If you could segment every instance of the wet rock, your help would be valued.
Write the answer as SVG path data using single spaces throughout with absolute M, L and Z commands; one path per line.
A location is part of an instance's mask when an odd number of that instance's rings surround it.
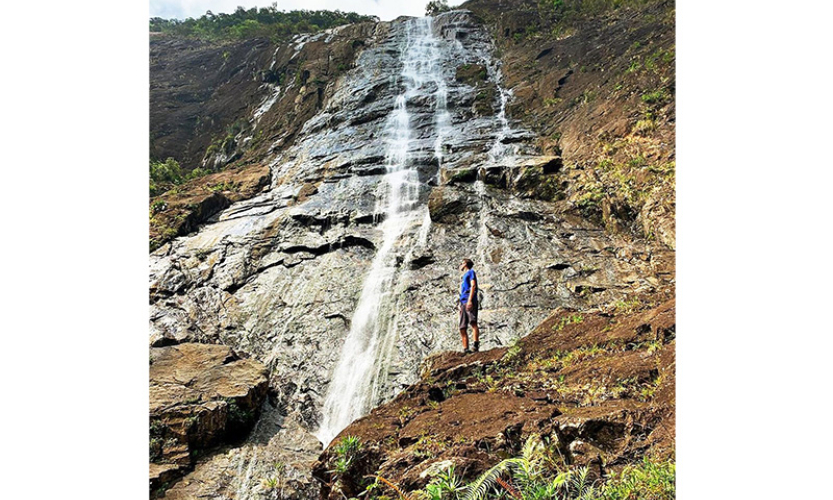
M 437 187 L 432 190 L 428 200 L 428 209 L 432 221 L 439 222 L 449 222 L 456 216 L 465 211 L 470 199 L 465 193 L 458 191 L 441 187 Z
M 189 182 L 173 191 L 151 198 L 150 241 L 151 252 L 177 236 L 182 236 L 194 231 L 213 216 L 236 201 L 253 197 L 268 187 L 270 179 L 270 171 L 268 166 L 258 164 L 214 174 Z
M 480 174 L 486 184 L 509 190 L 522 197 L 535 198 L 544 200 L 553 201 L 563 198 L 560 179 L 552 174 L 557 174 L 563 166 L 562 158 L 555 156 L 547 156 L 522 159 L 514 164 L 489 166 L 482 168 Z
M 440 179 L 442 184 L 467 183 L 474 182 L 478 178 L 478 173 L 477 169 L 473 167 L 463 168 L 451 170 L 445 168 L 440 171 Z
M 487 85 L 482 88 L 475 96 L 473 100 L 471 111 L 475 116 L 488 116 L 494 114 L 494 108 L 497 97 L 497 91 L 494 85 Z
M 484 65 L 478 64 L 466 64 L 457 68 L 455 75 L 456 81 L 470 85 L 475 86 L 478 84 L 487 80 L 487 69 Z
M 601 16 L 590 16 L 575 34 L 565 34 L 558 18 L 529 7 L 527 2 L 519 0 L 493 1 L 467 2 L 466 7 L 485 20 L 500 52 L 501 71 L 513 95 L 506 108 L 507 115 L 523 122 L 526 129 L 534 132 L 542 153 L 563 156 L 566 168 L 557 185 L 571 203 L 584 205 L 585 216 L 593 216 L 586 204 L 598 192 L 611 202 L 608 219 L 598 211 L 597 220 L 609 230 L 652 239 L 674 249 L 674 181 L 675 141 L 674 58 L 675 42 L 672 4 L 653 3 L 632 11 L 612 10 Z M 665 96 L 644 109 L 651 115 L 647 121 L 634 116 L 633 109 L 646 105 L 641 96 L 653 91 Z M 637 60 L 657 61 L 649 72 L 630 67 Z M 630 169 L 631 162 L 642 163 Z
M 341 41 L 364 40 L 350 69 L 327 83 L 323 97 L 312 91 L 298 105 L 282 96 L 258 123 L 277 130 L 290 110 L 303 118 L 303 126 L 274 138 L 268 164 L 272 174 L 269 190 L 231 205 L 187 236 L 177 238 L 150 254 L 151 342 L 156 345 L 194 341 L 224 344 L 270 367 L 275 401 L 243 444 L 198 460 L 195 470 L 171 489 L 170 495 L 219 497 L 254 491 L 256 478 L 268 476 L 273 461 L 292 461 L 300 472 L 321 448 L 313 433 L 319 430 L 324 402 L 374 257 L 384 246 L 386 204 L 391 196 L 387 164 L 390 157 L 390 121 L 403 87 L 402 53 L 408 26 L 401 20 L 341 33 Z M 434 34 L 443 37 L 437 64 L 447 91 L 448 119 L 445 128 L 437 114 L 439 84 L 427 82 L 405 100 L 409 121 L 406 165 L 418 171 L 418 181 L 407 183 L 410 216 L 400 224 L 401 234 L 389 248 L 392 275 L 379 303 L 389 324 L 385 365 L 369 406 L 396 400 L 424 411 L 430 389 L 444 391 L 442 405 L 455 405 L 447 392 L 486 391 L 477 381 L 496 361 L 489 357 L 531 331 L 556 308 L 586 309 L 625 298 L 646 286 L 661 287 L 673 279 L 673 255 L 656 252 L 653 243 L 605 233 L 601 227 L 570 212 L 567 205 L 551 201 L 539 187 L 565 174 L 538 153 L 534 134 L 521 130 L 515 120 L 501 121 L 500 74 L 489 35 L 464 11 L 440 15 L 433 23 Z M 459 287 L 459 259 L 473 258 L 488 304 L 480 311 L 482 352 L 463 362 L 449 355 L 434 371 L 436 377 L 465 376 L 446 388 L 436 381 L 405 395 L 419 379 L 418 363 L 431 354 L 460 348 L 455 294 Z M 361 430 L 368 440 L 384 440 L 420 419 L 400 406 Z M 526 422 L 519 407 L 530 408 L 544 432 L 556 409 L 555 400 L 530 400 L 508 389 L 505 404 L 518 410 L 516 424 Z M 502 416 L 487 412 L 489 436 L 481 435 L 482 445 L 514 451 L 527 425 L 492 432 Z M 319 55 L 331 48 L 324 36 L 304 42 L 307 49 L 282 48 L 277 57 L 295 70 L 306 49 Z M 477 87 L 455 80 L 458 66 L 482 64 L 488 79 Z M 498 183 L 471 182 L 471 175 L 497 166 Z M 466 180 L 442 185 L 443 173 L 465 172 Z M 323 59 L 307 78 L 308 91 L 324 71 Z M 481 115 L 470 112 L 474 101 L 482 103 Z M 469 454 L 476 443 L 459 443 Z M 489 462 L 475 457 L 477 468 Z M 567 345 L 578 340 L 558 337 Z M 599 320 L 597 333 L 608 326 Z M 446 451 L 430 448 L 435 456 Z

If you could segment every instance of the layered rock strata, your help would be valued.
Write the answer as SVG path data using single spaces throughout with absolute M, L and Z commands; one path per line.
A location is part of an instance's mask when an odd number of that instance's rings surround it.
M 637 293 L 650 292 L 673 282 L 673 252 L 648 242 L 611 234 L 563 205 L 562 160 L 556 155 L 542 155 L 535 136 L 505 115 L 513 95 L 502 86 L 500 63 L 492 57 L 494 47 L 488 32 L 464 10 L 440 15 L 430 23 L 431 39 L 433 78 L 409 83 L 410 73 L 402 60 L 415 40 L 413 19 L 363 27 L 354 65 L 316 96 L 318 108 L 290 140 L 273 149 L 269 188 L 250 199 L 236 202 L 213 217 L 195 233 L 164 244 L 150 255 L 150 345 L 157 346 L 198 342 L 227 345 L 268 366 L 271 397 L 263 406 L 263 415 L 244 445 L 198 458 L 195 471 L 167 492 L 166 498 L 221 495 L 252 498 L 261 493 L 259 480 L 271 477 L 279 461 L 295 496 L 315 496 L 317 488 L 306 475 L 321 446 L 315 435 L 321 424 L 325 398 L 374 259 L 386 244 L 392 274 L 378 301 L 386 325 L 384 357 L 377 366 L 371 406 L 387 401 L 419 379 L 416 367 L 429 354 L 458 348 L 456 291 L 459 287 L 458 262 L 465 257 L 473 258 L 485 296 L 480 316 L 483 349 L 499 348 L 528 333 L 556 307 L 587 309 Z M 409 186 L 413 213 L 391 244 L 383 232 L 390 182 L 391 121 L 400 105 L 407 115 L 404 167 L 416 174 Z M 324 35 L 317 42 L 325 45 L 339 38 Z

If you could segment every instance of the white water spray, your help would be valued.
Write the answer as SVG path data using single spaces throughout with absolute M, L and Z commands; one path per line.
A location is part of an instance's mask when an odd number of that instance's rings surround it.
M 502 143 L 511 130 L 508 120 L 506 117 L 506 106 L 508 99 L 511 94 L 510 91 L 505 89 L 498 83 L 498 87 L 500 100 L 500 107 L 497 117 L 501 127 L 496 136 L 495 141 L 488 153 L 489 164 L 497 165 L 501 163 L 507 155 L 507 147 Z
M 367 276 L 337 365 L 333 374 L 323 409 L 323 418 L 317 436 L 324 445 L 328 445 L 337 434 L 354 420 L 366 414 L 379 397 L 379 387 L 386 377 L 386 368 L 395 346 L 396 330 L 396 302 L 393 292 L 398 270 L 396 250 L 408 253 L 408 249 L 424 237 L 420 233 L 404 243 L 400 241 L 408 229 L 426 224 L 429 220 L 418 206 L 420 186 L 417 171 L 409 163 L 409 147 L 413 139 L 407 104 L 410 98 L 427 95 L 429 82 L 437 86 L 433 94 L 436 127 L 435 156 L 441 162 L 443 133 L 449 128 L 450 118 L 446 106 L 446 89 L 439 65 L 440 43 L 434 36 L 430 17 L 407 21 L 406 35 L 401 54 L 403 69 L 401 74 L 404 92 L 397 97 L 395 106 L 387 121 L 384 133 L 387 142 L 386 163 L 387 172 L 383 181 L 384 192 L 377 200 L 377 211 L 384 211 L 385 218 L 381 225 L 382 239 Z
M 512 132 L 506 114 L 506 105 L 512 93 L 500 85 L 500 73 L 498 69 L 494 74 L 500 98 L 500 105 L 497 118 L 501 128 L 497 131 L 494 142 L 487 153 L 487 161 L 490 166 L 497 166 L 505 162 L 507 157 L 511 157 L 513 152 L 503 144 L 504 139 Z M 487 226 L 487 221 L 490 210 L 485 185 L 481 174 L 482 170 L 478 170 L 478 179 L 473 184 L 480 203 L 480 210 L 478 216 L 478 222 L 477 255 L 485 270 L 484 276 L 488 273 L 489 269 L 486 250 L 489 246 L 489 230 Z

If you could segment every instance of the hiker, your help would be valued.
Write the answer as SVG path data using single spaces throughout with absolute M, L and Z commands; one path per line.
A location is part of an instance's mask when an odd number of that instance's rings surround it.
M 479 352 L 479 329 L 477 323 L 478 308 L 477 293 L 477 287 L 478 287 L 476 275 L 473 269 L 473 262 L 469 259 L 463 259 L 460 265 L 459 269 L 463 274 L 460 292 L 460 316 L 459 325 L 463 348 L 463 353 L 470 353 L 467 331 L 467 327 L 471 325 L 473 337 L 473 352 Z

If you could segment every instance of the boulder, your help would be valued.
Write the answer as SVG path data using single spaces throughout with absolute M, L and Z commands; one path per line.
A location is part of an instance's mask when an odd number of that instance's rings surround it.
M 227 346 L 190 343 L 152 348 L 150 352 L 150 464 L 149 478 L 152 491 L 192 468 L 194 452 L 243 436 L 254 423 L 267 392 L 267 368 L 258 362 L 250 359 L 240 359 Z
M 463 212 L 470 201 L 464 192 L 452 189 L 446 186 L 441 186 L 433 188 L 429 196 L 428 203 L 429 213 L 432 221 L 437 222 L 450 222 L 457 218 L 455 217 Z

